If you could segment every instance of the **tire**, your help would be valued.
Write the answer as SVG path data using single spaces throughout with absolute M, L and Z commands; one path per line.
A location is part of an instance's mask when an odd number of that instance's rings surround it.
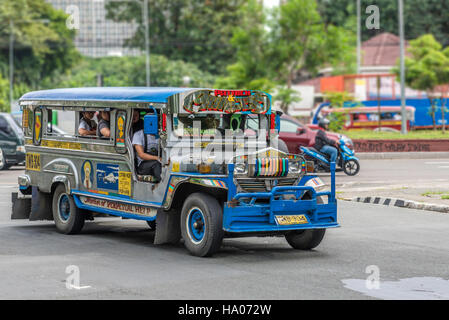
M 219 250 L 223 239 L 224 234 L 222 226 L 223 224 L 223 211 L 222 207 L 217 200 L 208 194 L 200 193 L 194 193 L 186 199 L 182 208 L 180 220 L 181 228 L 181 235 L 184 240 L 184 244 L 191 254 L 196 256 L 203 257 L 210 256 Z
M 156 220 L 151 220 L 153 221 L 146 221 L 146 222 L 150 228 L 152 230 L 156 230 Z
M 82 211 L 76 206 L 72 196 L 66 193 L 65 186 L 61 184 L 58 185 L 53 194 L 52 207 L 53 216 L 57 230 L 61 233 L 66 234 L 76 234 L 80 232 L 84 225 L 85 217 Z
M 287 233 L 285 237 L 288 243 L 292 248 L 300 250 L 310 250 L 318 246 L 321 242 L 324 237 L 326 229 L 307 229 L 303 230 L 297 230 Z
M 326 229 L 305 229 L 303 230 L 298 230 L 292 231 L 286 234 L 285 237 L 288 243 L 292 248 L 300 250 L 310 250 L 318 246 L 321 242 L 324 237 Z M 322 204 L 324 203 L 321 197 L 317 197 L 317 204 Z
M 5 170 L 9 168 L 7 164 L 6 165 L 6 160 L 4 156 L 4 154 L 1 148 L 0 151 L 0 170 Z
M 350 176 L 354 176 L 358 173 L 360 169 L 360 165 L 358 161 L 354 159 L 350 159 L 344 163 L 343 169 L 346 174 Z

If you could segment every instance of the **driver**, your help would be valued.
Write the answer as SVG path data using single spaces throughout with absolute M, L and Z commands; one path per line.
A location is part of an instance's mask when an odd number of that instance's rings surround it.
M 330 156 L 330 160 L 331 162 L 335 162 L 338 154 L 337 145 L 335 141 L 327 137 L 325 131 L 327 131 L 328 130 L 329 120 L 325 119 L 320 119 L 318 124 L 319 128 L 315 139 L 315 149 L 316 149 L 322 153 L 326 154 Z

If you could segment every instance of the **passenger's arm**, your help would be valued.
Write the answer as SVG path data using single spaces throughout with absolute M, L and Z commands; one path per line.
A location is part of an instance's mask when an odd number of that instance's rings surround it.
M 95 129 L 89 130 L 83 128 L 79 128 L 78 131 L 79 135 L 84 136 L 92 135 L 96 135 L 96 131 Z
M 134 146 L 137 154 L 139 157 L 140 158 L 144 160 L 157 160 L 161 162 L 162 160 L 160 157 L 148 154 L 144 152 L 144 150 L 143 146 L 136 144 Z
M 109 138 L 110 136 L 110 129 L 107 127 L 103 127 L 105 128 L 101 128 L 100 131 L 103 136 Z

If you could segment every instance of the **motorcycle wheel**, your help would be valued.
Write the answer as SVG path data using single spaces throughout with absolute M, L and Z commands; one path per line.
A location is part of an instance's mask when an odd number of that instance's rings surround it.
M 356 175 L 359 171 L 360 169 L 360 165 L 358 161 L 354 159 L 350 159 L 344 163 L 343 169 L 346 174 L 350 176 L 352 176 Z

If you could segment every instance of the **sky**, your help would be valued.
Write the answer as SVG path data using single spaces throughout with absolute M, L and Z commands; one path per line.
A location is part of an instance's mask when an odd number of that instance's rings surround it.
M 272 6 L 277 6 L 279 4 L 279 0 L 264 0 L 264 5 L 269 8 L 274 7 Z

